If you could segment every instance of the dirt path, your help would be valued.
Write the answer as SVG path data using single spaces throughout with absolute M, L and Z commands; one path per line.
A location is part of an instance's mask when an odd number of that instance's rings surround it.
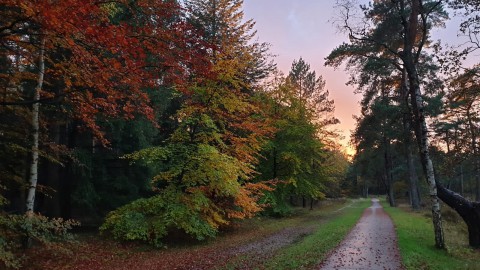
M 370 270 L 385 269 L 403 269 L 400 260 L 399 252 L 397 246 L 396 235 L 393 224 L 390 218 L 385 212 L 377 199 L 372 199 L 372 206 L 366 209 L 358 223 L 342 242 L 336 250 L 320 265 L 319 269 L 329 270 L 332 269 L 366 269 Z

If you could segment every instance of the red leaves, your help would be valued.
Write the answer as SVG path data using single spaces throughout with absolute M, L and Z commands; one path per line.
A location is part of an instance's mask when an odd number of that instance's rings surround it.
M 90 0 L 38 1 L 28 0 L 24 1 L 6 0 L 1 5 L 14 7 L 12 19 L 24 19 L 37 28 L 31 28 L 29 33 L 46 35 L 47 59 L 47 71 L 50 81 L 45 85 L 53 85 L 62 80 L 67 94 L 63 100 L 70 105 L 72 116 L 81 121 L 97 135 L 102 135 L 95 123 L 100 114 L 109 117 L 121 117 L 132 118 L 137 115 L 143 115 L 153 121 L 154 115 L 148 96 L 144 91 L 148 88 L 155 88 L 161 85 L 175 85 L 178 90 L 186 89 L 185 85 L 195 73 L 209 73 L 209 66 L 202 56 L 205 45 L 198 42 L 199 38 L 182 20 L 174 20 L 182 11 L 176 3 L 141 0 L 135 2 L 135 8 L 130 1 L 122 0 L 104 4 Z M 20 35 L 12 34 L 2 38 L 2 42 L 10 41 L 19 44 L 18 54 L 25 54 L 26 61 L 33 64 L 38 53 L 35 39 L 29 44 L 21 43 Z M 112 18 L 119 12 L 131 12 L 129 21 L 112 22 Z

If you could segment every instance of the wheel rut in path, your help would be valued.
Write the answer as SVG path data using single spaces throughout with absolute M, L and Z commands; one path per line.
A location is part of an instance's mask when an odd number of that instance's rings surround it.
M 366 209 L 357 224 L 340 244 L 318 268 L 324 270 L 343 269 L 348 270 L 357 269 L 380 270 L 389 269 L 403 269 L 400 260 L 395 230 L 392 221 L 379 203 L 379 199 L 372 199 L 372 206 Z

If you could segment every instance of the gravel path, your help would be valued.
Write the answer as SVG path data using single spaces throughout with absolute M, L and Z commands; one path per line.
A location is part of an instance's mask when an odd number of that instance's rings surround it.
M 380 270 L 389 269 L 403 269 L 400 260 L 395 231 L 393 224 L 389 216 L 385 212 L 382 207 L 378 202 L 378 199 L 372 199 L 372 206 L 366 209 L 358 223 L 340 244 L 320 266 L 319 269 L 329 270 L 332 269 L 346 270 L 357 269 Z

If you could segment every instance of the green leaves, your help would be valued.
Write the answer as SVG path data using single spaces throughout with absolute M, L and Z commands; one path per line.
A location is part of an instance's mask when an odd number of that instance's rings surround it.
M 110 213 L 107 217 L 104 224 L 99 228 L 103 232 L 109 231 L 113 235 L 115 239 L 126 240 L 144 241 L 159 247 L 162 245 L 161 240 L 171 229 L 181 229 L 186 233 L 200 240 L 205 238 L 214 236 L 216 232 L 216 227 L 211 225 L 202 216 L 202 210 L 208 205 L 208 201 L 200 194 L 196 193 L 187 195 L 171 188 L 159 195 L 149 198 L 137 200 L 118 209 Z
M 31 216 L 21 215 L 7 215 L 1 212 L 0 217 L 0 262 L 7 267 L 11 267 L 17 269 L 21 267 L 22 258 L 18 256 L 17 251 L 21 244 L 26 239 L 32 240 L 45 247 L 55 251 L 60 251 L 65 249 L 64 244 L 74 241 L 73 235 L 68 232 L 75 226 L 80 225 L 79 222 L 72 220 L 66 220 L 59 218 L 50 218 L 37 214 L 32 214 Z

